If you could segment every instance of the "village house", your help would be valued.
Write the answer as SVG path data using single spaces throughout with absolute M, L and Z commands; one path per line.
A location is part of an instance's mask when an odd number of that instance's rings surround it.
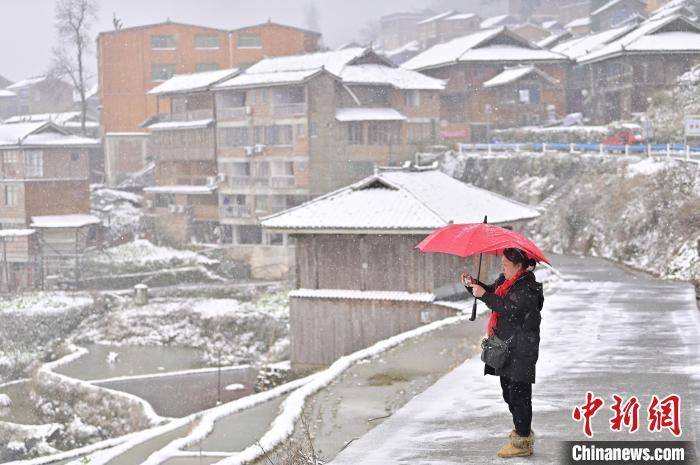
M 358 180 L 370 173 L 375 165 L 396 165 L 412 159 L 418 150 L 435 143 L 440 91 L 444 89 L 444 82 L 396 66 L 370 49 L 357 47 L 334 51 L 265 59 L 235 77 L 213 86 L 216 96 L 216 126 L 219 208 L 222 243 L 232 245 L 230 253 L 251 263 L 252 269 L 283 275 L 291 258 L 286 235 L 264 233 L 259 224 L 260 217 L 298 205 L 311 198 Z
M 592 50 L 577 59 L 577 65 L 584 69 L 587 112 L 595 123 L 601 123 L 630 118 L 634 115 L 645 112 L 652 96 L 660 91 L 673 89 L 676 85 L 678 77 L 700 62 L 700 27 L 681 15 L 662 16 L 653 16 L 637 26 L 629 26 L 630 30 L 623 35 Z
M 5 120 L 3 124 L 13 124 L 31 122 L 51 122 L 58 126 L 68 133 L 93 138 L 97 137 L 99 128 L 99 122 L 92 115 L 88 114 L 86 118 L 85 127 L 85 134 L 82 134 L 81 111 L 66 111 L 68 112 L 47 113 L 16 115 Z M 90 183 L 99 183 L 104 182 L 104 155 L 101 143 L 100 145 L 89 149 L 90 179 Z
M 404 67 L 447 81 L 447 88 L 440 96 L 440 133 L 443 138 L 465 141 L 489 141 L 491 128 L 538 124 L 566 113 L 566 88 L 569 60 L 564 55 L 541 48 L 505 28 L 495 28 L 468 35 L 434 46 L 405 63 Z M 511 91 L 501 92 L 496 87 L 507 84 Z M 537 68 L 526 73 L 521 71 L 530 67 Z M 514 72 L 513 67 L 522 67 L 520 72 Z
M 481 223 L 486 214 L 489 222 L 520 231 L 525 223 L 539 215 L 536 209 L 457 180 L 431 167 L 425 168 L 408 167 L 383 169 L 364 179 L 301 205 L 263 219 L 262 226 L 271 232 L 291 235 L 296 245 L 296 285 L 290 296 L 290 330 L 292 367 L 300 369 L 328 365 L 339 357 L 369 346 L 378 341 L 427 323 L 471 309 L 471 301 L 458 301 L 467 294 L 459 283 L 459 273 L 466 270 L 477 277 L 477 257 L 466 259 L 445 254 L 423 254 L 414 247 L 429 233 L 450 223 Z M 496 276 L 501 266 L 497 256 L 484 255 L 480 277 L 485 281 Z
M 238 68 L 177 75 L 148 92 L 157 98 L 157 109 L 162 106 L 167 109 L 154 115 L 143 125 L 151 132 L 150 151 L 154 165 L 154 186 L 145 188 L 147 229 L 155 240 L 181 246 L 191 241 L 209 243 L 218 243 L 219 222 L 217 190 L 217 151 L 214 108 L 215 104 L 214 94 L 209 92 L 212 86 L 238 74 Z
M 175 75 L 247 66 L 264 57 L 309 52 L 319 48 L 320 33 L 271 22 L 230 31 L 222 29 L 166 21 L 161 23 L 126 28 L 103 32 L 98 35 L 97 44 L 99 97 L 102 103 L 101 122 L 101 134 L 105 139 L 105 152 L 108 184 L 115 185 L 132 173 L 142 171 L 148 163 L 147 144 L 147 132 L 140 126 L 146 119 L 158 111 L 155 96 L 147 94 L 150 90 Z
M 534 43 L 538 42 L 542 40 L 550 35 L 550 31 L 542 26 L 535 24 L 531 22 L 526 22 L 521 24 L 515 25 L 510 27 L 510 30 L 514 33 L 527 40 Z
M 100 237 L 99 219 L 90 214 L 89 179 L 89 151 L 100 145 L 99 140 L 73 136 L 50 121 L 0 125 L 0 222 L 0 239 L 2 246 L 0 273 L 2 280 L 1 289 L 10 290 L 25 289 L 45 284 L 51 278 L 67 280 L 74 286 L 80 281 L 80 258 L 85 251 L 99 243 Z
M 0 93 L 0 119 L 6 119 L 14 115 L 54 112 L 61 112 L 71 109 L 72 103 L 73 87 L 64 81 L 46 76 L 38 76 L 21 80 L 4 88 Z

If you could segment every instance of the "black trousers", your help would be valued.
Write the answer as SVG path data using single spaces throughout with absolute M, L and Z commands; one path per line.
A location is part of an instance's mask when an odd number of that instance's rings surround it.
M 504 399 L 507 404 L 512 415 L 516 433 L 520 436 L 529 436 L 532 418 L 532 384 L 528 382 L 521 382 L 515 381 L 500 375 L 500 381 Z

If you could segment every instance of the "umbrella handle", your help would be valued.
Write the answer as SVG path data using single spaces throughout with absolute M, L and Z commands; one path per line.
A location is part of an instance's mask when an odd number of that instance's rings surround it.
M 476 317 L 477 301 L 476 296 L 474 299 L 471 316 L 470 315 L 469 321 L 474 321 Z

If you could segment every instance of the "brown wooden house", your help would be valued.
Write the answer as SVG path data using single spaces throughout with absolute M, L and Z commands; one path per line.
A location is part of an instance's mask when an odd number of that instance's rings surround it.
M 296 245 L 296 289 L 290 293 L 291 359 L 293 366 L 328 365 L 341 356 L 366 347 L 390 336 L 457 313 L 466 306 L 450 300 L 465 292 L 458 282 L 459 272 L 467 270 L 476 276 L 475 261 L 444 254 L 422 254 L 414 247 L 430 232 L 449 223 L 466 223 L 481 222 L 486 214 L 491 222 L 520 229 L 525 222 L 540 214 L 534 209 L 496 194 L 461 182 L 433 168 L 385 169 L 356 183 L 265 219 L 261 223 L 266 230 L 292 235 Z M 481 276 L 494 276 L 498 269 L 497 257 L 485 256 Z
M 494 116 L 495 108 L 493 100 L 494 92 L 483 84 L 502 74 L 506 69 L 516 66 L 533 66 L 537 68 L 538 80 L 546 75 L 550 84 L 556 81 L 562 84 L 558 88 L 548 87 L 546 92 L 539 92 L 538 114 L 540 105 L 553 107 L 553 114 L 564 115 L 566 110 L 565 88 L 569 66 L 568 58 L 558 53 L 543 49 L 504 28 L 496 28 L 468 35 L 433 47 L 406 62 L 403 66 L 434 77 L 447 80 L 447 89 L 441 94 L 440 115 L 440 129 L 443 138 L 464 141 L 485 141 L 490 138 L 490 127 L 501 124 Z

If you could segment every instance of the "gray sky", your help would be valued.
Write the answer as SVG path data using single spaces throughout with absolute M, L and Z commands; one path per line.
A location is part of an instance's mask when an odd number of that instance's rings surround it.
M 274 21 L 306 27 L 305 7 L 308 0 L 102 0 L 98 0 L 100 7 L 100 18 L 93 30 L 95 37 L 99 31 L 112 29 L 112 16 L 115 12 L 126 27 L 162 21 L 169 17 L 173 21 L 187 22 L 223 28 L 234 28 L 265 21 L 270 18 Z M 54 0 L 0 0 L 3 6 L 3 13 L 0 17 L 0 74 L 14 81 L 33 75 L 43 74 L 48 66 L 52 44 L 55 39 L 55 30 L 53 26 Z M 391 12 L 418 9 L 429 5 L 432 0 L 316 0 L 321 28 L 326 45 L 333 47 L 354 39 L 362 27 L 369 21 Z

